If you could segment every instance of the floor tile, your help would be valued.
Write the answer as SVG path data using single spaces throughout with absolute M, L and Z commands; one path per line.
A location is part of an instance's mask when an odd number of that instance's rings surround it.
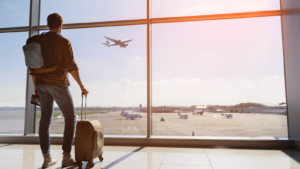
M 196 153 L 197 154 L 205 154 L 207 153 L 203 150 L 205 149 L 199 148 L 168 148 L 167 151 L 167 153 L 183 153 L 183 154 L 187 153 L 192 154 Z
M 206 154 L 200 154 L 192 153 L 194 154 L 186 153 L 166 153 L 162 164 L 177 165 L 210 165 L 210 163 Z
M 259 167 L 264 168 L 300 168 L 300 163 L 291 158 L 287 156 L 288 157 L 279 157 L 281 156 L 271 157 L 273 156 L 267 157 L 257 156 L 253 157 L 252 155 L 253 163 L 255 164 Z
M 105 146 L 103 156 L 105 161 L 101 162 L 97 158 L 93 160 L 95 166 L 91 168 L 86 162 L 83 162 L 82 169 L 122 169 L 126 168 L 135 169 L 300 169 L 300 152 L 295 150 L 259 150 L 225 149 L 213 149 L 191 148 L 179 148 L 157 147 L 142 147 L 134 146 L 130 147 L 118 146 Z M 43 162 L 43 157 L 39 145 L 12 145 L 0 144 L 0 169 L 40 169 Z M 51 145 L 51 155 L 59 162 L 56 164 L 48 169 L 61 169 L 62 153 L 61 145 Z M 63 168 L 66 169 L 78 169 L 78 166 Z M 73 145 L 72 155 L 74 158 L 74 147 Z
M 124 169 L 125 165 L 127 167 L 125 168 L 140 169 L 159 169 L 165 155 L 165 153 L 163 152 L 152 152 L 153 150 L 153 148 L 143 148 L 141 152 L 130 152 L 126 154 L 126 155 L 110 164 L 105 166 L 106 165 L 101 166 L 104 168 L 110 168 L 110 167 L 114 169 Z
M 17 149 L 1 149 L 0 152 L 0 159 L 9 159 L 20 160 L 24 160 L 22 159 L 27 158 L 29 157 L 24 157 L 23 154 L 23 150 Z
M 214 169 L 210 166 L 201 166 L 185 165 L 161 165 L 160 169 Z
M 19 160 L 5 159 L 0 159 L 0 169 L 7 168 L 9 167 L 7 166 L 10 166 L 14 164 L 21 163 L 23 162 L 23 160 Z
M 277 156 L 285 156 L 283 157 L 287 156 L 286 152 L 285 154 L 284 151 L 280 150 L 242 150 L 246 153 L 251 156 L 266 156 L 270 157 Z
M 231 167 L 232 168 L 238 168 L 253 169 L 257 168 L 256 164 L 255 164 L 250 156 L 244 155 L 208 155 L 208 157 L 212 166 L 214 169 Z
M 1 169 L 33 169 L 34 167 L 32 163 L 32 160 L 22 160 L 24 161 L 20 162 L 7 166 L 8 167 L 0 168 Z
M 207 155 L 248 155 L 247 153 L 240 149 L 204 149 Z

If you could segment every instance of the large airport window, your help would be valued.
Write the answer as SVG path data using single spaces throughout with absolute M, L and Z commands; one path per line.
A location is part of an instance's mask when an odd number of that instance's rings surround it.
M 29 14 L 30 6 L 29 8 L 30 2 L 30 0 L 1 0 L 0 3 L 0 28 L 9 27 L 24 26 L 28 26 L 29 22 Z
M 25 101 L 26 81 L 26 74 L 27 68 L 25 64 L 24 53 L 23 55 L 22 46 L 25 45 L 28 36 L 28 32 L 22 32 L 18 33 L 0 33 L 0 49 L 1 53 L 0 58 L 0 78 L 1 76 L 0 85 L 0 134 L 23 134 L 24 132 Z
M 257 11 L 280 10 L 280 0 L 183 0 L 152 0 L 152 6 L 153 11 L 151 16 L 155 18 L 160 17 L 172 17 L 181 16 L 202 15 L 220 14 L 231 13 L 250 12 Z
M 62 35 L 70 40 L 72 44 L 75 60 L 79 68 L 80 75 L 85 86 L 90 93 L 87 98 L 87 118 L 99 120 L 104 128 L 105 135 L 147 135 L 147 129 L 147 66 L 146 25 L 140 25 L 138 26 L 128 26 L 114 27 L 96 28 L 76 29 L 62 30 Z M 55 104 L 53 119 L 50 130 L 50 134 L 62 134 L 64 129 L 64 119 L 59 109 Z M 79 121 L 80 120 L 81 92 L 79 87 L 74 79 L 70 78 L 71 84 L 70 89 Z M 38 132 L 40 110 L 37 110 L 36 132 Z
M 193 22 L 158 24 L 153 24 L 153 106 L 152 110 L 153 122 L 153 136 L 183 136 L 206 137 L 257 137 L 269 139 L 288 137 L 287 128 L 287 118 L 284 75 L 283 53 L 281 27 L 281 20 L 280 16 L 269 17 Z
M 57 0 L 41 0 L 41 8 L 40 25 L 47 25 L 47 16 L 52 13 L 59 13 L 64 19 L 64 23 L 100 22 L 103 21 L 124 20 L 137 19 L 145 19 L 147 15 L 146 13 L 147 9 L 145 0 L 126 0 L 128 1 L 120 0 L 112 0 L 108 1 L 92 0 L 63 0 L 65 1 Z

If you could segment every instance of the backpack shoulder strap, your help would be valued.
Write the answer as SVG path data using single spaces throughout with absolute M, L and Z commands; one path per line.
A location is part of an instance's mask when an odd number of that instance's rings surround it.
M 33 36 L 28 38 L 26 42 L 26 44 L 29 44 L 35 42 L 39 43 L 40 39 L 41 36 L 39 35 L 35 35 Z

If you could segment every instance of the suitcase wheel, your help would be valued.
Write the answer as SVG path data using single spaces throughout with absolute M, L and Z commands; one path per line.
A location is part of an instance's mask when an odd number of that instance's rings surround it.
M 101 156 L 103 155 L 99 156 L 100 163 L 101 162 L 102 162 L 104 158 Z
M 89 161 L 88 162 L 89 166 L 92 167 L 94 166 L 93 160 Z

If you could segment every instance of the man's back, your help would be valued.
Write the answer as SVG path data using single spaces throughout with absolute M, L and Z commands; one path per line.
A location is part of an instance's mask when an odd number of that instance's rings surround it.
M 46 33 L 47 34 L 32 37 L 27 40 L 27 44 L 32 42 L 35 41 L 39 43 L 42 47 L 42 53 L 45 63 L 49 65 L 53 65 L 54 59 L 58 67 L 56 71 L 50 73 L 40 74 L 36 74 L 37 78 L 36 79 L 36 85 L 42 84 L 40 85 L 56 86 L 60 86 L 65 84 L 70 85 L 69 79 L 68 76 L 68 72 L 71 72 L 78 69 L 74 59 L 72 48 L 70 41 L 57 33 L 58 32 L 52 31 L 50 31 Z

